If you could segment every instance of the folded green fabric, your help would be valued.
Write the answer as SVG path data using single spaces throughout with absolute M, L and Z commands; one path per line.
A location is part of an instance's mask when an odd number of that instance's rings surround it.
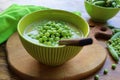
M 18 21 L 25 15 L 30 13 L 34 11 L 41 10 L 43 10 L 48 9 L 48 8 L 40 6 L 28 5 L 20 5 L 14 4 L 12 5 L 6 9 L 6 10 L 1 13 L 0 14 L 0 44 L 7 40 L 9 37 L 10 36 L 16 31 Z
M 50 8 L 42 7 L 42 6 L 28 5 L 24 5 L 12 4 L 12 5 L 2 12 L 0 14 L 0 44 L 7 40 L 12 34 L 16 31 L 17 25 L 20 19 L 27 14 L 31 13 L 32 12 L 40 10 L 45 10 Z M 73 12 L 76 13 L 77 15 L 81 15 L 80 14 L 79 12 Z

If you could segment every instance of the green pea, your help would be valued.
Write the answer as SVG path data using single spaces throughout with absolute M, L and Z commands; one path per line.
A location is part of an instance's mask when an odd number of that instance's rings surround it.
M 51 36 L 50 35 L 50 33 L 46 32 L 45 35 L 47 37 Z
M 60 25 L 58 24 L 56 24 L 56 29 L 59 29 L 60 27 Z
M 116 64 L 112 64 L 112 69 L 116 69 L 117 65 Z
M 104 74 L 107 74 L 108 73 L 108 69 L 104 69 Z
M 45 43 L 43 44 L 48 45 L 48 42 L 46 41 L 43 42 Z
M 55 38 L 56 42 L 57 41 L 61 39 L 58 37 Z
M 41 32 L 42 33 L 39 33 L 40 38 L 41 37 L 45 35 Z
M 52 34 L 54 34 L 58 32 L 56 30 L 52 30 Z
M 60 33 L 62 32 L 62 28 L 60 28 L 56 31 Z
M 62 36 L 66 36 L 67 33 L 66 30 L 63 30 L 62 32 Z
M 43 39 L 41 38 L 39 38 L 39 42 L 42 43 L 43 43 Z
M 54 38 L 49 38 L 49 41 L 52 42 L 54 41 Z
M 49 26 L 44 26 L 44 29 L 47 29 L 45 30 L 49 29 Z
M 64 27 L 66 30 L 69 30 L 69 26 L 68 28 L 66 24 Z
M 99 75 L 95 75 L 94 80 L 99 80 Z
M 54 27 L 55 27 L 55 23 L 52 23 L 51 26 Z
M 51 30 L 47 30 L 48 33 L 51 34 L 52 34 L 52 31 Z
M 115 8 L 120 8 L 120 4 L 115 6 L 117 7 Z
M 42 30 L 42 32 L 43 34 L 47 32 L 46 30 Z
M 52 33 L 51 38 L 55 38 L 55 35 L 53 34 Z
M 51 45 L 51 42 L 48 42 L 45 44 L 50 45 Z
M 46 38 L 48 37 L 44 36 L 42 37 L 43 41 L 46 41 L 48 39 Z
M 60 37 L 60 34 L 58 33 L 54 34 L 57 36 L 55 37 Z

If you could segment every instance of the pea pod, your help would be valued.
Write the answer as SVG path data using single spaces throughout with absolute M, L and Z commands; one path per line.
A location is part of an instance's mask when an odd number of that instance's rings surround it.
M 112 36 L 110 40 L 112 40 L 120 36 L 120 32 L 115 33 L 113 36 Z
M 107 44 L 107 47 L 114 60 L 117 62 L 119 61 L 119 57 L 115 50 L 114 49 L 111 45 Z
M 92 4 L 100 6 L 104 6 L 105 5 L 105 1 L 96 1 Z
M 120 32 L 120 29 L 112 29 L 113 34 L 116 34 L 114 33 Z

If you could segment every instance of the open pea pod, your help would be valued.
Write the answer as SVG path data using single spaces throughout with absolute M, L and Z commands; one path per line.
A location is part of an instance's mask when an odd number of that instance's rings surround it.
M 113 59 L 117 62 L 119 61 L 120 52 L 118 51 L 116 51 L 115 47 L 117 46 L 118 47 L 120 42 L 120 40 L 119 36 L 120 38 L 120 32 L 118 32 L 114 34 L 108 42 L 107 45 L 107 47 Z M 117 38 L 119 39 L 119 40 L 115 41 L 116 37 Z M 110 40 L 111 44 L 109 42 Z M 115 42 L 115 44 L 114 44 L 114 40 Z M 113 43 L 114 45 L 114 46 L 112 45 Z M 116 43 L 117 43 L 117 44 L 116 45 Z M 118 49 L 119 48 L 117 48 L 117 49 Z
M 107 47 L 113 59 L 117 62 L 119 61 L 119 57 L 115 50 L 114 49 L 111 45 L 107 44 Z

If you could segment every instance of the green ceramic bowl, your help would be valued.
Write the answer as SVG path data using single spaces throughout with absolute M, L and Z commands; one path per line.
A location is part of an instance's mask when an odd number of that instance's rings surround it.
M 110 8 L 102 7 L 94 5 L 89 2 L 85 0 L 84 2 L 85 8 L 87 12 L 93 21 L 100 22 L 105 22 L 113 17 L 119 12 L 120 8 Z
M 87 22 L 81 17 L 73 13 L 67 11 L 59 10 L 44 10 L 42 11 L 33 12 L 33 13 L 27 15 L 20 20 L 18 24 L 17 31 L 18 29 L 18 33 L 20 37 L 20 39 L 24 47 L 30 55 L 41 63 L 52 66 L 60 65 L 64 63 L 75 56 L 76 55 L 77 55 L 82 48 L 83 47 L 73 46 L 66 46 L 50 47 L 44 46 L 36 44 L 26 39 L 23 35 L 23 33 L 26 27 L 30 24 L 36 21 L 40 20 L 44 20 L 48 19 L 53 20 L 57 20 L 66 21 L 66 22 L 74 24 L 77 29 L 82 31 L 84 35 L 84 37 L 87 37 L 89 33 L 89 27 Z

